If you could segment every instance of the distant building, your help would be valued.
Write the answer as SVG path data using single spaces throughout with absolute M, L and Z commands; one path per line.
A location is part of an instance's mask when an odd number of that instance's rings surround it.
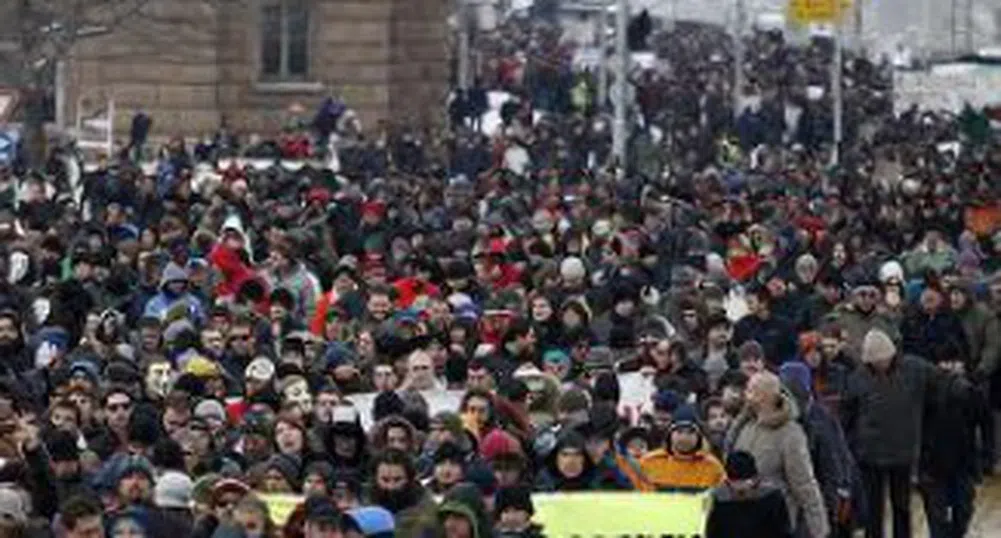
M 131 115 L 141 109 L 153 117 L 155 135 L 196 135 L 214 132 L 223 120 L 233 131 L 265 133 L 280 129 L 292 104 L 303 106 L 309 115 L 326 96 L 337 95 L 358 112 L 364 124 L 370 127 L 381 121 L 435 121 L 442 110 L 449 78 L 447 26 L 448 0 L 152 0 L 138 14 L 100 36 L 81 39 L 60 70 L 60 109 L 71 125 L 79 102 L 113 96 L 116 108 L 116 135 L 126 138 Z

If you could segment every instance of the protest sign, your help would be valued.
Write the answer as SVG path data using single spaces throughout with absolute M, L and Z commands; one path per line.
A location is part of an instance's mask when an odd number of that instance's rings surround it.
M 702 535 L 708 508 L 708 499 L 706 495 L 663 493 L 576 493 L 572 494 L 533 494 L 533 501 L 536 511 L 534 520 L 543 526 L 547 536 L 590 538 L 599 536 L 632 537 L 661 536 L 669 535 L 675 538 L 693 538 Z
M 270 515 L 273 522 L 279 527 L 284 526 L 297 507 L 305 501 L 303 495 L 279 494 L 261 494 L 260 499 L 268 506 Z

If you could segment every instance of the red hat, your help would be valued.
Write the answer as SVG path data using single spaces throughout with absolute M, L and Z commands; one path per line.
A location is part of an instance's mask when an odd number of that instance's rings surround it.
M 361 211 L 363 217 L 368 216 L 378 217 L 381 218 L 385 213 L 386 207 L 385 203 L 379 200 L 372 200 L 362 204 Z
M 327 188 L 321 187 L 312 187 L 307 193 L 307 202 L 310 203 L 318 202 L 322 204 L 328 204 L 332 198 L 331 192 Z

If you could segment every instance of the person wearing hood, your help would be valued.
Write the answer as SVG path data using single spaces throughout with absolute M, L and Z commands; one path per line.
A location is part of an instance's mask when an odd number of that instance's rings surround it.
M 656 490 L 699 491 L 718 486 L 723 480 L 724 476 L 723 466 L 711 453 L 706 443 L 694 409 L 690 406 L 683 406 L 674 412 L 664 448 L 650 452 L 640 462 L 641 471 Z
M 969 376 L 983 395 L 989 397 L 991 380 L 997 370 L 1001 354 L 1001 322 L 984 304 L 977 302 L 970 283 L 958 283 L 950 287 L 949 300 L 951 310 L 958 315 L 963 328 L 970 351 Z M 993 417 L 988 413 L 977 427 L 981 432 L 982 443 L 980 455 L 985 472 L 992 472 L 997 456 L 995 442 L 995 430 Z
M 443 538 L 490 538 L 492 534 L 492 525 L 479 489 L 476 485 L 467 482 L 456 485 L 445 498 L 438 510 L 438 514 Z
M 206 319 L 204 307 L 199 299 L 188 290 L 189 280 L 187 271 L 174 263 L 170 263 L 164 268 L 160 283 L 160 292 L 147 302 L 144 312 L 144 316 L 154 317 L 162 321 L 167 319 L 169 315 L 173 316 L 176 311 L 182 317 L 186 317 L 200 323 Z
M 329 459 L 335 470 L 344 469 L 364 469 L 367 462 L 367 437 L 362 427 L 358 413 L 353 407 L 345 405 L 338 405 L 332 410 L 330 426 L 326 430 L 324 440 L 324 447 Z
M 371 503 L 383 507 L 392 513 L 396 521 L 397 535 L 404 537 L 425 538 L 433 535 L 437 526 L 437 509 L 432 498 L 417 480 L 416 472 L 409 454 L 395 449 L 387 449 L 376 458 L 374 464 L 373 482 L 370 496 Z
M 575 429 L 566 429 L 560 433 L 557 441 L 545 463 L 545 467 L 537 475 L 535 489 L 542 492 L 555 492 L 588 491 L 597 489 L 596 470 L 586 451 L 586 439 Z
M 801 362 L 789 362 L 780 368 L 780 379 L 794 398 L 801 412 L 801 422 L 806 432 L 815 474 L 836 536 L 850 536 L 853 528 L 852 515 L 860 515 L 863 496 L 860 474 L 838 420 L 821 404 L 813 399 L 811 367 Z
M 918 456 L 924 419 L 923 410 L 929 394 L 935 389 L 938 377 L 928 361 L 901 353 L 889 335 L 882 330 L 872 329 L 866 334 L 862 344 L 861 365 L 850 374 L 841 407 L 844 430 L 860 467 L 870 510 L 866 532 L 867 538 L 883 537 L 884 498 L 888 486 L 891 503 L 894 536 L 911 536 L 911 469 Z
M 727 451 L 742 450 L 754 456 L 760 474 L 778 485 L 784 495 L 794 532 L 799 536 L 808 536 L 812 538 L 826 538 L 831 530 L 820 489 L 814 474 L 806 434 L 798 421 L 799 411 L 791 396 L 783 391 L 779 377 L 767 371 L 755 374 L 748 382 L 745 410 L 735 420 L 727 437 Z
M 531 497 L 532 493 L 530 487 L 518 485 L 499 489 L 496 494 L 494 506 L 495 520 L 493 538 L 544 538 L 543 526 L 533 522 L 532 518 L 535 513 L 534 504 Z
M 220 298 L 231 298 L 236 295 L 243 284 L 248 281 L 254 279 L 255 274 L 249 262 L 251 258 L 250 243 L 239 215 L 229 215 L 224 222 L 221 231 L 221 239 L 213 248 L 209 254 L 208 259 L 221 274 L 222 278 L 216 288 L 215 295 Z

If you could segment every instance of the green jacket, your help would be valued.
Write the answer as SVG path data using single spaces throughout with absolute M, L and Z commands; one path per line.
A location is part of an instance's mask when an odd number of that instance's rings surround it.
M 1001 347 L 1001 321 L 983 305 L 978 303 L 972 303 L 957 313 L 961 321 L 971 354 L 971 367 L 983 375 L 988 377 L 997 369 Z
M 437 528 L 436 506 L 430 494 L 426 491 L 422 491 L 420 501 L 413 505 L 395 514 L 397 535 L 402 537 L 423 538 L 434 536 Z
M 472 538 L 490 538 L 492 534 L 492 524 L 487 513 L 479 488 L 471 483 L 462 483 L 455 486 L 446 496 L 438 512 L 439 521 L 443 521 L 446 515 L 458 515 L 468 520 L 472 528 Z

